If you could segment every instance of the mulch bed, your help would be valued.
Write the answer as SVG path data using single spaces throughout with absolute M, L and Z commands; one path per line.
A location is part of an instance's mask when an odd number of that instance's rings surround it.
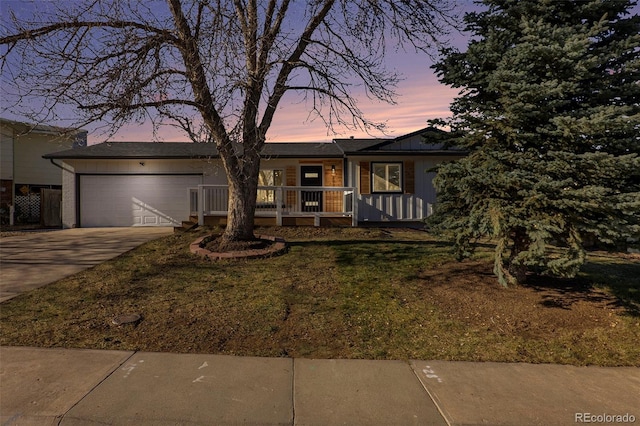
M 263 235 L 257 236 L 255 240 L 247 241 L 240 241 L 222 244 L 222 234 L 219 235 L 211 235 L 199 238 L 190 245 L 190 251 L 195 254 L 205 257 L 211 260 L 246 258 L 261 258 L 275 256 L 282 254 L 288 249 L 284 239 L 270 236 Z
M 241 251 L 261 249 L 265 249 L 275 244 L 275 241 L 262 239 L 258 239 L 251 241 L 239 241 L 227 243 L 224 248 L 221 249 L 222 239 L 222 235 L 212 236 L 207 238 L 200 244 L 202 248 L 206 249 L 212 252 L 237 251 Z

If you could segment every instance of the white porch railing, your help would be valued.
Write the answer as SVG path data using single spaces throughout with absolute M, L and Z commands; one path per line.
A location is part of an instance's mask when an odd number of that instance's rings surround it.
M 275 217 L 277 226 L 281 226 L 284 217 L 313 217 L 315 226 L 319 226 L 321 217 L 351 217 L 353 226 L 357 226 L 357 200 L 355 188 L 349 187 L 277 186 L 258 186 L 256 217 Z M 227 185 L 198 185 L 197 188 L 188 188 L 191 215 L 197 215 L 199 224 L 204 224 L 204 216 L 227 216 L 229 190 Z

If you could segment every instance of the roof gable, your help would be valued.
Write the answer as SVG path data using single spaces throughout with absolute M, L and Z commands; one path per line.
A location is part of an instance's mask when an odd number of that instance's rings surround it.
M 336 139 L 335 141 L 343 150 L 347 154 L 376 154 L 380 155 L 387 154 L 413 154 L 418 153 L 431 154 L 445 154 L 449 153 L 458 154 L 464 151 L 454 147 L 447 147 L 446 140 L 449 133 L 432 127 L 427 127 L 393 139 Z
M 335 144 L 346 154 L 350 154 L 369 151 L 382 144 L 392 141 L 392 139 L 380 139 L 382 138 L 366 139 L 345 138 L 343 139 L 334 139 Z
M 431 127 L 427 127 L 406 135 L 401 136 L 390 142 L 379 147 L 380 150 L 387 151 L 426 151 L 441 150 L 445 149 L 444 137 L 446 137 L 447 132 Z

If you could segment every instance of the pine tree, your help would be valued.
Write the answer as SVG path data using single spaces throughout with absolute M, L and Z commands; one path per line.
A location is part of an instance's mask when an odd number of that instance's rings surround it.
M 454 141 L 471 152 L 465 159 L 440 166 L 435 183 L 438 194 L 436 211 L 430 222 L 434 229 L 454 233 L 457 255 L 462 258 L 473 253 L 473 241 L 488 236 L 497 240 L 494 271 L 503 285 L 523 283 L 531 273 L 572 278 L 585 261 L 584 240 L 589 237 L 610 247 L 640 236 L 640 17 L 629 13 L 635 2 L 623 0 L 542 1 L 538 0 L 484 0 L 485 11 L 466 14 L 465 21 L 472 37 L 465 53 L 450 49 L 442 51 L 442 59 L 434 66 L 441 82 L 461 90 L 451 106 L 453 118 L 438 121 L 462 136 Z

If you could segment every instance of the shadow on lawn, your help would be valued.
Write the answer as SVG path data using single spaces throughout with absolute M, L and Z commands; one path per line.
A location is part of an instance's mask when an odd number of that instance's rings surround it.
M 581 301 L 601 304 L 611 309 L 621 308 L 625 309 L 625 314 L 634 317 L 640 317 L 640 263 L 620 263 L 613 261 L 598 261 L 585 264 L 580 275 L 573 279 L 564 279 L 536 276 L 530 278 L 526 286 L 540 292 L 544 292 L 541 305 L 551 308 L 571 309 L 572 304 Z M 608 294 L 599 289 L 609 289 Z
M 299 241 L 286 242 L 291 246 L 309 247 L 314 246 L 336 246 L 340 247 L 345 246 L 356 246 L 367 245 L 371 246 L 384 245 L 407 244 L 416 245 L 421 245 L 435 247 L 452 247 L 453 243 L 442 241 L 431 241 L 406 239 L 400 240 L 389 238 L 380 238 L 382 239 L 368 240 L 321 240 Z
M 351 266 L 357 264 L 367 264 L 380 261 L 414 261 L 426 256 L 451 257 L 452 243 L 439 241 L 405 240 L 382 239 L 378 240 L 337 240 L 294 242 L 288 243 L 290 247 L 313 247 L 324 246 L 328 249 L 334 250 L 337 255 L 336 262 L 342 266 Z
M 640 262 L 626 263 L 621 263 L 610 260 L 610 261 L 589 262 L 583 267 L 583 271 L 586 275 L 586 279 L 598 286 L 606 287 L 621 301 L 622 305 L 626 308 L 629 315 L 636 317 L 640 317 Z

